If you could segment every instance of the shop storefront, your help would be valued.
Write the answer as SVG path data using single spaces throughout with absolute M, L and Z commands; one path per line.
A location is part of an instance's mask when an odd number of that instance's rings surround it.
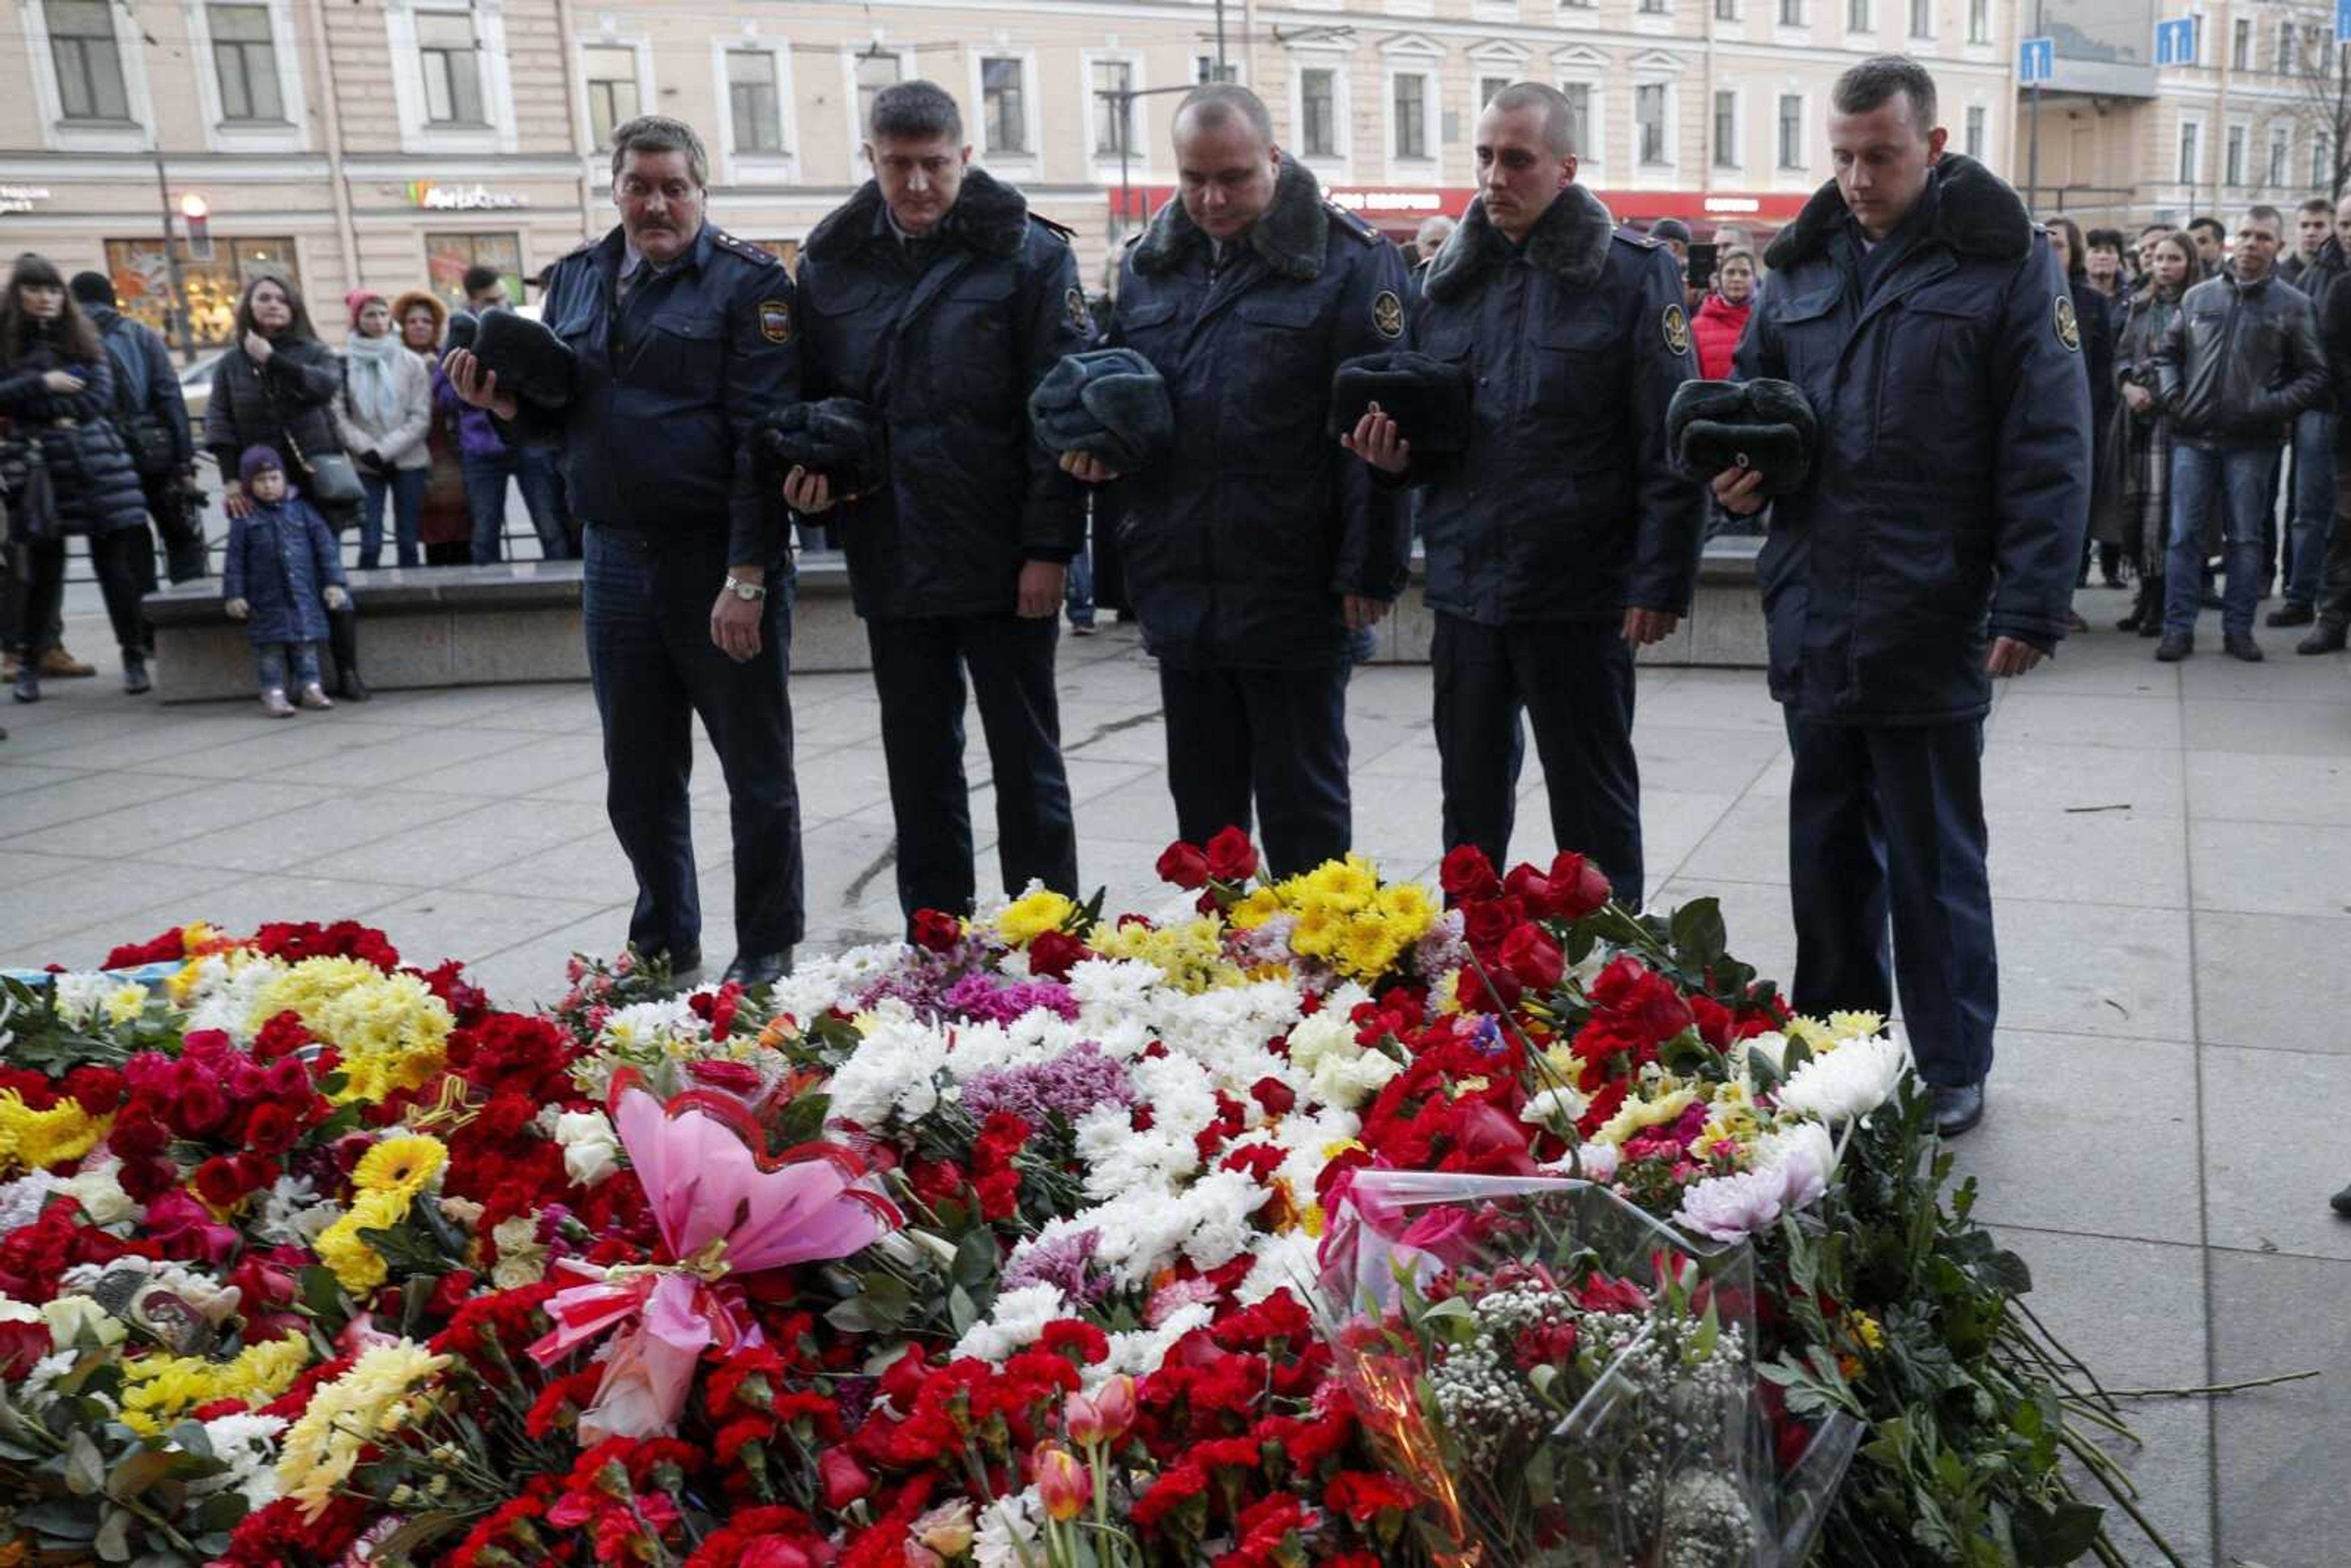
M 178 252 L 191 336 L 198 348 L 226 346 L 233 339 L 235 307 L 246 283 L 264 272 L 281 276 L 301 287 L 296 244 L 291 235 L 237 235 L 213 237 L 205 258 L 192 257 L 184 240 L 173 239 L 172 247 Z M 169 334 L 170 267 L 160 238 L 143 237 L 104 241 L 106 267 L 123 312 Z
M 1689 224 L 1698 243 L 1707 243 L 1716 226 L 1737 224 L 1760 242 L 1799 214 L 1810 192 L 1752 193 L 1593 188 L 1619 222 L 1637 226 L 1670 216 Z M 1355 214 L 1397 243 L 1408 242 L 1422 222 L 1434 215 L 1458 216 L 1477 194 L 1474 187 L 1340 186 L 1326 188 L 1332 203 Z M 1154 185 L 1113 189 L 1107 195 L 1112 214 L 1139 222 L 1175 194 L 1174 186 Z

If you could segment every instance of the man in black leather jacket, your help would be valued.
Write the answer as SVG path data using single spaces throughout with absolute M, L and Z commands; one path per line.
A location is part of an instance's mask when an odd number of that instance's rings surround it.
M 2228 573 L 2223 622 L 2225 649 L 2238 659 L 2256 663 L 2263 656 L 2252 633 L 2259 591 L 2269 474 L 2296 417 L 2325 398 L 2329 381 L 2314 314 L 2306 296 L 2279 281 L 2274 272 L 2283 225 L 2276 208 L 2255 205 L 2238 225 L 2236 253 L 2229 268 L 2188 290 L 2170 332 L 2156 352 L 2157 393 L 2176 431 L 2165 629 L 2156 657 L 2169 664 L 2189 656 L 2200 602 L 2201 566 L 2199 539 L 2211 507 L 2221 504 Z

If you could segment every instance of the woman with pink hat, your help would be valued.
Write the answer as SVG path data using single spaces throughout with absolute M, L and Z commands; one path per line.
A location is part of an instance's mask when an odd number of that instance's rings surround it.
M 364 494 L 359 566 L 367 570 L 380 566 L 386 497 L 391 497 L 394 516 L 397 565 L 405 568 L 419 566 L 419 526 L 431 458 L 426 441 L 433 414 L 429 368 L 393 333 L 392 312 L 383 297 L 371 289 L 354 289 L 344 297 L 353 330 L 344 348 L 345 374 L 333 411 L 342 443 L 356 466 Z

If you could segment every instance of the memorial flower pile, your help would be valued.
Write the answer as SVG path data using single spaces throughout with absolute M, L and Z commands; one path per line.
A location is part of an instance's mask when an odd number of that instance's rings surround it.
M 1636 916 L 1579 855 L 1499 873 L 1471 852 L 1448 858 L 1438 890 L 1385 882 L 1360 857 L 1273 880 L 1236 832 L 1163 856 L 1165 906 L 1117 915 L 1041 890 L 805 966 L 770 988 L 674 988 L 656 964 L 575 960 L 562 999 L 539 1014 L 500 1011 L 453 964 L 422 970 L 360 925 L 183 926 L 111 954 L 102 972 L 8 978 L 0 1006 L 0 1562 L 266 1564 L 664 1564 L 697 1568 L 1345 1568 L 1458 1560 L 1460 1483 L 1521 1443 L 1551 1456 L 1546 1486 L 1512 1499 L 1533 1540 L 1573 1539 L 1605 1509 L 1677 1521 L 1677 1562 L 1773 1561 L 1791 1497 L 1828 1511 L 1819 1561 L 2059 1562 L 2115 1548 L 2059 1461 L 2071 1454 L 2129 1507 L 2127 1484 L 2082 1433 L 2113 1409 L 2065 1380 L 2018 1301 L 2030 1280 L 1967 1215 L 1900 1044 L 1876 1018 L 1802 1019 L 1734 957 L 1713 904 Z M 1584 1396 L 1642 1367 L 1733 1405 L 1761 1437 L 1731 1453 L 1662 1451 L 1653 1416 L 1593 1420 Z M 1529 1194 L 1566 1192 L 1635 1222 L 1639 1245 L 1601 1254 L 1588 1228 L 1530 1223 Z M 1329 1290 L 1377 1243 L 1409 1284 L 1405 1305 L 1334 1313 Z M 1395 1184 L 1421 1179 L 1513 1190 L 1467 1220 L 1397 1217 Z M 1371 1350 L 1376 1331 L 1437 1420 L 1410 1438 Z M 1842 1461 L 1834 1433 L 1868 1432 L 1834 1499 L 1813 1481 Z M 1737 1255 L 1752 1279 L 1727 1287 L 1706 1260 Z

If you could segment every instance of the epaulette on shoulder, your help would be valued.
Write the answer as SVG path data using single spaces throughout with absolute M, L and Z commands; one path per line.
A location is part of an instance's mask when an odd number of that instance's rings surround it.
M 762 247 L 714 226 L 711 231 L 714 245 L 741 258 L 756 263 L 781 267 L 781 262 L 774 254 Z
M 1377 242 L 1382 236 L 1364 218 L 1325 197 L 1324 204 L 1335 225 L 1362 243 L 1370 244 Z
M 1029 220 L 1067 244 L 1074 239 L 1076 232 L 1073 228 L 1044 216 L 1031 209 L 1028 214 Z
M 1617 240 L 1646 250 L 1660 249 L 1664 243 L 1643 233 L 1622 226 L 1613 229 L 1613 236 Z

